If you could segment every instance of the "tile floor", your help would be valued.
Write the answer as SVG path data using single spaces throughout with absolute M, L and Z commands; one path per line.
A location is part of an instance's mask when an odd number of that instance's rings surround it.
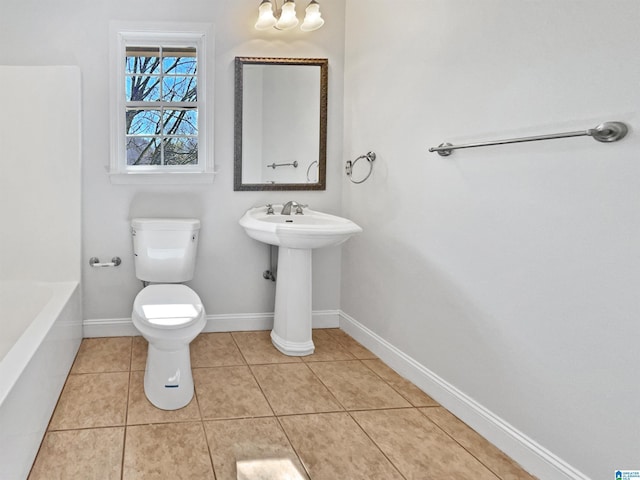
M 385 480 L 402 479 L 507 480 L 534 479 L 511 460 L 408 381 L 400 377 L 365 348 L 339 329 L 313 330 L 316 353 L 307 357 L 286 357 L 273 348 L 267 332 L 204 333 L 191 344 L 192 362 L 196 394 L 189 405 L 177 411 L 161 411 L 147 401 L 142 388 L 147 344 L 141 337 L 84 339 L 30 474 L 29 480 L 111 479 L 324 480 Z

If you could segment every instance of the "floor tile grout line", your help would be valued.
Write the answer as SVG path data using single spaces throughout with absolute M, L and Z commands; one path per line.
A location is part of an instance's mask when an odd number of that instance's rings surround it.
M 256 366 L 279 365 L 298 365 L 303 363 L 301 362 L 273 362 L 271 363 L 258 363 L 238 364 L 234 364 L 216 365 L 196 367 L 192 367 L 192 370 L 212 369 L 217 368 L 239 367 L 248 366 Z
M 348 335 L 348 334 L 339 328 L 335 329 L 327 329 L 328 331 L 327 333 L 341 346 L 351 354 L 354 358 L 358 360 L 362 360 L 363 359 L 356 356 L 356 355 L 349 350 L 348 345 L 347 345 L 341 341 L 340 335 L 336 335 L 331 331 L 340 331 L 345 334 Z M 349 336 L 351 339 L 359 345 L 366 349 L 367 348 L 363 346 L 358 342 L 350 336 Z M 379 358 L 373 354 L 373 353 L 371 354 L 374 355 L 374 358 Z
M 307 367 L 317 379 L 330 394 L 335 400 L 340 407 L 341 407 L 343 411 L 347 411 L 347 407 L 341 402 L 330 388 L 325 383 L 315 371 L 308 365 L 307 366 Z
M 125 420 L 124 418 L 125 425 L 128 425 L 129 419 L 129 407 L 131 390 L 132 376 L 131 363 L 133 359 L 133 337 L 131 337 L 130 355 L 129 362 L 128 380 L 127 385 L 127 391 L 125 411 Z
M 310 480 L 314 480 L 309 469 L 305 464 L 303 460 L 301 455 L 295 447 L 289 435 L 281 421 L 279 417 L 275 416 L 276 421 L 279 426 L 292 449 L 295 454 Z
M 302 458 L 296 449 L 295 446 L 289 437 L 281 421 L 281 417 L 287 418 L 291 417 L 302 416 L 308 417 L 309 416 L 330 415 L 341 414 L 347 414 L 365 436 L 371 441 L 373 445 L 383 456 L 400 476 L 402 479 L 407 480 L 407 478 L 391 459 L 387 455 L 382 449 L 370 436 L 351 414 L 353 412 L 358 412 L 356 411 L 352 411 L 344 410 L 346 411 L 325 412 L 303 413 L 299 413 L 288 415 L 277 415 L 275 417 L 278 421 L 288 440 L 305 469 L 308 473 L 311 480 L 313 480 L 313 478 L 308 470 L 302 461 Z M 395 410 L 404 409 L 406 410 L 411 409 L 416 409 L 416 407 L 402 407 Z M 367 412 L 385 410 L 385 409 L 375 409 L 371 410 L 357 410 L 360 411 L 369 411 Z
M 420 406 L 416 405 L 405 395 L 389 381 L 387 380 L 381 375 L 372 368 L 363 360 L 361 360 L 361 364 L 362 363 L 378 377 L 397 393 L 399 395 L 403 398 L 412 406 L 418 408 L 429 407 L 427 406 Z M 396 372 L 392 369 L 399 377 L 405 380 L 409 381 Z M 365 360 L 371 360 L 370 358 Z M 439 405 L 433 405 L 438 407 Z M 414 384 L 411 382 L 412 386 Z M 382 362 L 385 366 L 384 362 Z
M 124 478 L 125 470 L 125 461 L 126 443 L 128 430 L 129 412 L 129 405 L 131 388 L 132 376 L 133 348 L 133 336 L 131 339 L 129 365 L 127 388 L 126 405 L 125 410 L 124 427 L 122 447 L 121 455 L 120 476 L 121 480 L 125 479 Z
M 266 415 L 251 415 L 231 417 L 204 417 L 201 421 L 211 422 L 224 421 L 245 420 L 256 419 L 260 419 L 273 418 L 277 415 L 271 414 Z
M 345 359 L 340 360 L 349 360 L 356 359 L 356 357 L 334 338 L 330 333 L 326 332 L 329 329 L 312 329 L 317 331 L 320 330 L 326 333 L 329 338 L 327 339 L 337 345 L 341 351 L 349 357 Z M 323 360 L 313 359 L 313 354 L 309 356 L 305 356 L 301 357 L 303 363 L 309 364 L 310 363 L 324 362 L 333 361 L 338 361 L 338 359 L 331 359 Z
M 120 370 L 109 370 L 101 371 L 83 372 L 79 372 L 69 373 L 68 376 L 73 376 L 94 375 L 104 374 L 117 373 L 126 373 L 132 371 L 131 369 L 124 369 Z M 132 370 L 135 371 L 144 371 L 142 370 Z
M 126 425 L 125 424 L 123 435 L 123 439 L 121 457 L 120 478 L 122 480 L 124 479 L 125 469 L 125 460 L 126 446 L 128 430 L 128 426 Z
M 237 352 L 241 356 L 240 361 L 243 363 L 239 363 L 233 362 L 228 364 L 210 365 L 203 365 L 193 366 L 193 360 L 195 356 L 193 348 L 193 342 L 190 346 L 190 358 L 192 362 L 191 368 L 193 369 L 218 367 L 225 366 L 242 366 L 248 364 L 242 352 L 234 338 L 232 334 L 234 332 L 203 332 L 198 336 L 217 335 L 224 335 L 231 339 L 231 343 Z
M 114 428 L 123 428 L 127 426 L 126 424 L 118 424 L 114 425 L 100 425 L 96 426 L 78 427 L 69 428 L 61 429 L 56 429 L 48 430 L 47 433 L 55 433 L 72 432 L 77 431 L 94 430 L 98 430 Z
M 437 423 L 430 418 L 423 412 L 419 408 L 437 408 L 435 407 L 420 407 L 416 408 L 420 414 L 451 439 L 465 451 L 483 466 L 499 480 L 502 480 L 502 476 L 495 472 L 488 466 L 479 458 L 472 452 L 456 439 L 456 437 L 448 432 Z M 464 424 L 468 428 L 472 428 L 465 424 Z M 444 408 L 443 406 L 438 408 Z
M 402 472 L 399 467 L 395 464 L 378 444 L 369 434 L 364 428 L 351 413 L 351 411 L 347 411 L 350 417 L 365 435 L 382 454 L 393 467 L 400 475 L 403 479 L 407 480 L 407 478 Z M 384 409 L 376 409 L 377 412 Z
M 210 446 L 204 419 L 201 418 L 200 421 L 205 440 L 205 443 L 207 447 L 207 451 L 209 458 L 209 463 L 210 463 L 213 475 L 213 480 L 217 480 L 217 475 L 215 469 L 215 464 L 214 466 L 212 451 Z
M 134 345 L 133 337 L 131 337 L 131 343 L 129 363 L 129 372 L 127 386 L 127 394 L 125 415 L 124 424 L 125 422 L 124 428 L 121 457 L 120 476 L 121 480 L 125 479 L 124 478 L 125 472 L 125 461 L 126 445 L 128 429 L 129 415 L 129 405 L 131 389 L 132 376 L 132 372 L 133 352 Z
M 265 399 L 266 402 L 273 414 L 273 416 L 276 416 L 275 410 L 273 406 L 265 393 L 263 388 L 250 365 L 247 365 L 248 368 L 261 393 Z
M 403 396 L 396 390 L 386 381 L 381 377 L 374 371 L 367 366 L 362 359 L 357 359 L 352 360 L 340 360 L 334 361 L 334 363 L 343 362 L 343 363 L 350 362 L 358 362 L 363 365 L 387 385 L 404 400 L 407 402 L 408 406 L 396 407 L 387 407 L 375 408 L 361 409 L 364 410 L 378 410 L 387 409 L 416 407 L 407 399 Z M 314 370 L 310 368 L 313 372 L 318 378 L 325 387 L 333 394 L 327 385 L 323 382 L 319 376 Z M 339 403 L 343 407 L 345 411 L 354 411 L 359 409 L 350 409 L 344 405 L 340 401 Z
M 202 410 L 201 403 L 198 399 L 198 393 L 197 391 L 195 379 L 193 379 L 194 389 L 194 397 L 197 403 L 199 416 L 201 421 L 204 421 L 204 416 Z
M 131 423 L 126 424 L 128 425 L 122 425 L 128 427 L 150 425 L 165 425 L 175 423 L 195 423 L 199 422 L 203 420 L 202 418 L 189 418 L 187 419 L 181 419 L 177 420 L 175 419 L 164 421 L 156 421 L 158 420 L 150 421 L 146 421 Z M 98 428 L 110 428 L 108 427 L 95 427 Z
M 342 409 L 337 411 L 345 411 L 346 409 L 333 393 L 322 381 L 312 369 L 307 365 L 303 361 L 302 365 L 305 365 L 307 369 L 311 371 L 312 374 L 318 381 L 327 391 L 335 401 L 337 405 Z M 276 414 L 274 409 L 272 407 L 275 417 L 279 415 L 284 416 L 294 415 L 297 413 L 285 414 Z M 305 413 L 298 413 L 301 414 L 326 413 L 330 412 L 307 412 Z M 271 365 L 283 365 L 281 364 L 268 364 Z M 256 376 L 256 380 L 259 384 L 259 381 Z M 252 372 L 255 378 L 255 373 L 254 373 L 252 369 Z M 295 365 L 299 365 L 297 362 Z M 263 395 L 267 396 L 265 395 L 263 390 Z M 257 365 L 260 366 L 265 366 L 263 365 Z M 261 388 L 262 391 L 262 385 Z
M 248 365 L 249 364 L 242 349 L 238 343 L 234 335 L 232 334 L 235 332 L 230 332 L 230 336 L 233 342 L 240 353 L 240 354 L 246 365 Z

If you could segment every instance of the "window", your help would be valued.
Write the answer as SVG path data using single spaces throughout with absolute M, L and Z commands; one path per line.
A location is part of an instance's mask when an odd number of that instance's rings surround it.
M 128 167 L 148 165 L 161 166 L 177 165 L 192 166 L 198 164 L 198 131 L 197 62 L 196 47 L 126 47 L 125 88 L 125 127 L 126 161 Z
M 211 27 L 199 24 L 125 25 L 113 25 L 111 107 L 112 149 L 110 170 L 112 183 L 180 183 L 209 182 L 213 180 L 212 139 L 210 132 L 213 126 L 210 87 L 208 81 L 205 51 L 212 41 Z

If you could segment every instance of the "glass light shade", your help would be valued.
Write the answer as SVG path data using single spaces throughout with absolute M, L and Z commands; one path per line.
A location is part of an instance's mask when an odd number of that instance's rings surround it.
M 319 8 L 319 4 L 314 0 L 306 7 L 306 14 L 303 23 L 300 28 L 304 31 L 311 31 L 316 30 L 323 26 L 324 22 L 321 16 Z
M 270 0 L 264 0 L 259 7 L 259 14 L 258 19 L 254 27 L 259 30 L 264 30 L 272 27 L 276 25 L 276 19 L 273 13 L 273 9 Z
M 287 0 L 283 5 L 281 15 L 275 26 L 281 30 L 287 30 L 293 28 L 298 25 L 298 20 L 296 16 L 295 8 L 295 4 L 293 0 Z

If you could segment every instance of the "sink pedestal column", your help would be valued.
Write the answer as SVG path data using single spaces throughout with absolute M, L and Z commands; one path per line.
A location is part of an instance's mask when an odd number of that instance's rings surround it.
M 314 346 L 312 339 L 312 249 L 295 249 L 283 247 L 279 247 L 275 302 L 274 323 L 271 338 L 274 345 L 277 349 L 286 355 L 293 356 L 303 356 L 313 354 Z

